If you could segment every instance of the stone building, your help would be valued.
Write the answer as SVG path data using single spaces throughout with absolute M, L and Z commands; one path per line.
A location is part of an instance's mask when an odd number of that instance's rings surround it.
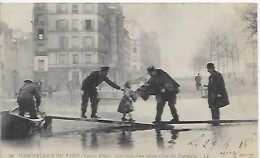
M 119 83 L 123 78 L 122 64 L 120 59 L 123 58 L 123 16 L 121 6 L 110 4 L 78 3 L 38 3 L 34 5 L 33 13 L 34 17 L 33 25 L 34 43 L 34 49 L 35 55 L 34 64 L 35 80 L 43 80 L 45 89 L 47 86 L 58 87 L 66 87 L 66 85 L 70 80 L 76 89 L 79 87 L 83 79 L 93 71 L 104 65 L 108 65 L 111 67 L 110 78 Z

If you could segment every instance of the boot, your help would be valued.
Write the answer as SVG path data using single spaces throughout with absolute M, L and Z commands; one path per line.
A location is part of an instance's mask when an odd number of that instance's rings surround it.
M 179 122 L 179 117 L 174 117 L 170 122 L 174 123 L 175 122 Z
M 213 119 L 212 127 L 213 126 L 219 126 L 220 125 L 219 120 L 220 119 Z
M 83 118 L 87 118 L 87 115 L 86 117 L 85 112 L 82 112 L 81 117 Z
M 95 114 L 93 114 L 92 113 L 91 118 L 101 118 Z

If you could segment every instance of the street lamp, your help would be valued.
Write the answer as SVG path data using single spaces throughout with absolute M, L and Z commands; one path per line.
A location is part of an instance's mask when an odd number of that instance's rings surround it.
M 13 69 L 12 73 L 13 71 L 14 81 L 14 97 L 16 97 L 16 77 L 17 71 L 18 70 L 14 69 Z

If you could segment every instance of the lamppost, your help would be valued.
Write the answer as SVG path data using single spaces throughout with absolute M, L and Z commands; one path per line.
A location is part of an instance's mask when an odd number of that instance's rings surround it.
M 14 97 L 16 97 L 16 78 L 17 70 L 16 69 L 12 69 L 14 70 L 12 71 L 13 73 L 14 81 L 13 85 L 14 83 Z

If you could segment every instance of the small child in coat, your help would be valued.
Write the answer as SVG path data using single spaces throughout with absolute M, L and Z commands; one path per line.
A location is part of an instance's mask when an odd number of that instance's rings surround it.
M 123 113 L 123 115 L 122 120 L 124 121 L 128 120 L 127 118 L 126 120 L 126 114 L 129 114 L 129 122 L 130 121 L 134 121 L 132 117 L 131 112 L 134 111 L 133 102 L 134 101 L 135 103 L 136 97 L 137 99 L 135 92 L 134 93 L 131 89 L 131 83 L 132 82 L 128 81 L 124 84 L 123 95 L 124 95 L 120 102 L 118 109 L 118 112 Z

